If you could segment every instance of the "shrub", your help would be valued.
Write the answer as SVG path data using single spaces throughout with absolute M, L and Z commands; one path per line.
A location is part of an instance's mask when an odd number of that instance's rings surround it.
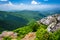
M 13 38 L 9 37 L 4 37 L 3 40 L 11 40 Z
M 40 23 L 40 25 L 39 29 L 42 28 L 46 29 L 48 26 L 44 24 Z
M 17 32 L 19 37 L 21 37 L 21 38 L 25 36 L 27 33 L 32 32 L 32 29 L 28 26 L 24 27 L 23 27 L 13 31 L 16 32 Z
M 49 40 L 60 40 L 60 30 L 55 31 L 54 33 L 50 33 L 49 36 Z
M 46 29 L 42 28 L 40 29 L 38 29 L 36 33 L 36 39 L 34 40 L 48 40 L 49 38 L 49 34 Z

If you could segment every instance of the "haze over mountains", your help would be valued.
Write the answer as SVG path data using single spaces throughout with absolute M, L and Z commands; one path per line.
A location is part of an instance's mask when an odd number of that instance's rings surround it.
M 16 11 L 27 10 L 38 11 L 42 11 L 55 10 L 60 10 L 60 5 L 52 5 L 54 4 L 50 5 L 48 4 L 36 5 L 16 5 L 4 4 L 5 5 L 0 5 L 0 10 L 3 11 Z

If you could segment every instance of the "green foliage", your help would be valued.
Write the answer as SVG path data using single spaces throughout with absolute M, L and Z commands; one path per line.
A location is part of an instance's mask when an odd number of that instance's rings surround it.
M 44 24 L 40 23 L 40 25 L 39 29 L 42 28 L 46 29 L 48 26 Z
M 27 34 L 30 32 L 36 32 L 39 26 L 35 21 L 33 21 L 31 22 L 25 26 L 17 29 L 13 31 L 16 32 L 17 32 L 19 37 L 22 38 Z
M 41 19 L 44 15 L 37 11 L 32 11 L 24 10 L 22 11 L 10 12 L 0 11 L 0 23 L 1 27 L 5 30 L 0 29 L 0 31 L 8 30 L 11 31 L 21 27 L 25 25 L 30 22 L 30 21 L 35 20 Z M 42 15 L 43 15 L 43 16 L 42 17 Z
M 47 25 L 41 24 L 40 25 L 40 26 L 36 32 L 36 36 L 35 40 L 59 40 L 60 38 L 60 30 L 58 30 L 52 33 L 53 32 L 47 32 L 46 28 L 47 30 Z
M 40 29 L 38 29 L 36 33 L 36 39 L 34 40 L 48 40 L 49 36 L 49 34 L 46 29 L 42 28 Z
M 19 11 L 19 12 L 4 12 L 4 11 L 0 11 L 0 33 L 1 33 L 1 31 L 4 31 L 4 30 L 14 30 L 14 32 L 17 32 L 18 33 L 18 37 L 17 40 L 19 40 L 24 37 L 25 35 L 28 34 L 29 32 L 36 32 L 36 37 L 35 40 L 59 40 L 60 39 L 60 30 L 56 31 L 56 32 L 52 33 L 51 32 L 49 33 L 47 32 L 46 28 L 47 28 L 47 25 L 44 25 L 44 24 L 39 24 L 35 20 L 38 20 L 48 15 L 50 15 L 49 13 L 46 12 L 46 13 L 45 12 L 40 13 L 40 12 L 37 11 L 27 11 L 27 10 L 26 11 L 24 10 L 24 11 Z M 11 40 L 11 38 L 10 37 L 4 37 L 4 40 Z M 21 27 L 21 26 L 24 26 L 24 27 Z M 44 13 L 43 15 L 42 13 Z M 26 26 L 24 26 L 25 24 Z M 21 28 L 19 28 L 20 26 Z M 18 29 L 16 29 L 17 27 Z M 14 30 L 15 28 L 16 30 Z M 32 21 L 32 20 L 34 20 Z M 28 22 L 29 22 L 29 23 Z M 28 24 L 27 23 L 28 23 Z M 27 24 L 27 25 L 26 24 Z
M 35 21 L 34 20 L 30 22 L 29 22 L 28 26 L 30 26 L 32 28 L 33 32 L 36 32 L 40 25 Z
M 0 31 L 4 31 L 7 30 L 11 31 L 16 29 L 27 24 L 28 22 L 28 20 L 22 17 L 17 17 L 19 16 L 11 15 L 14 13 L 15 14 L 13 11 L 12 14 L 10 12 L 8 12 L 0 11 L 0 27 L 1 27 L 5 30 L 0 29 Z
M 56 40 L 59 40 L 60 38 L 60 30 L 58 30 L 55 32 L 54 33 Z
M 24 36 L 30 32 L 36 32 L 36 36 L 35 40 L 60 40 L 60 30 L 58 30 L 52 33 L 53 32 L 47 32 L 46 27 L 47 29 L 47 26 L 43 24 L 40 24 L 40 25 L 36 22 L 35 21 L 31 21 L 30 23 L 23 27 L 19 28 L 13 31 L 19 34 L 18 35 L 17 40 L 21 40 Z M 11 40 L 11 38 L 9 37 L 5 37 L 4 40 Z
M 49 40 L 60 40 L 60 30 L 55 31 L 54 33 L 50 33 L 49 36 Z
M 60 40 L 60 30 L 58 30 L 52 33 L 53 32 L 47 32 L 47 30 L 45 28 L 41 27 L 41 28 L 37 30 L 36 35 L 36 36 L 35 40 Z
M 37 32 L 36 30 L 36 36 L 35 40 L 48 40 L 49 36 L 49 34 L 46 29 L 47 27 L 48 26 L 41 23 L 39 24 L 40 26 L 38 28 Z
M 0 25 L 0 35 L 3 30 L 4 32 L 4 27 L 3 29 Z
M 3 40 L 11 40 L 11 37 L 4 37 Z
M 28 26 L 27 26 L 14 30 L 14 32 L 17 32 L 19 37 L 21 37 L 21 38 L 25 36 L 27 33 L 32 32 L 32 29 Z

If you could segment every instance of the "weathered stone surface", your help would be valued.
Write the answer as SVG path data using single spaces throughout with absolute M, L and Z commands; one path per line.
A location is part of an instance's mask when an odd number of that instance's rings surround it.
M 48 17 L 41 19 L 40 22 L 46 25 L 48 25 L 52 23 L 52 22 L 56 22 L 56 21 L 55 17 L 49 16 Z
M 59 17 L 58 15 L 57 20 L 60 21 L 60 16 Z
M 56 23 L 51 23 L 47 28 L 47 30 L 50 31 L 48 32 L 53 31 L 54 26 L 55 28 Z
M 49 33 L 50 32 L 53 32 L 59 29 L 60 29 L 60 14 L 54 14 L 56 15 L 49 16 L 44 18 L 38 21 L 43 24 L 48 25 L 47 29 Z
M 3 40 L 3 38 L 0 38 L 0 40 Z
M 60 23 L 56 24 L 52 29 L 52 31 L 55 31 L 60 29 Z
M 34 40 L 36 36 L 35 33 L 36 32 L 30 32 L 32 33 L 28 33 L 22 40 Z
M 12 39 L 16 39 L 17 37 L 17 33 L 15 33 L 11 31 L 3 31 L 1 35 L 0 33 L 0 39 L 1 39 L 5 37 L 11 37 Z

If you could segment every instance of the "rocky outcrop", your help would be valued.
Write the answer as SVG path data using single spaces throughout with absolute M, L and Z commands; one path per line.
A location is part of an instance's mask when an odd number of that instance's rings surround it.
M 32 33 L 28 33 L 22 40 L 34 40 L 36 37 L 35 32 L 30 32 Z
M 53 22 L 57 22 L 55 17 L 51 16 L 47 16 L 49 17 L 46 17 L 40 20 L 40 22 L 46 25 L 49 25 Z
M 17 33 L 15 33 L 11 31 L 3 31 L 0 35 L 0 40 L 3 40 L 4 37 L 11 37 L 12 39 L 16 39 L 17 37 Z
M 49 26 L 47 28 L 48 32 L 53 32 L 60 29 L 60 14 L 54 14 L 56 15 L 49 16 L 44 18 L 40 20 L 39 19 L 39 23 L 41 23 Z

